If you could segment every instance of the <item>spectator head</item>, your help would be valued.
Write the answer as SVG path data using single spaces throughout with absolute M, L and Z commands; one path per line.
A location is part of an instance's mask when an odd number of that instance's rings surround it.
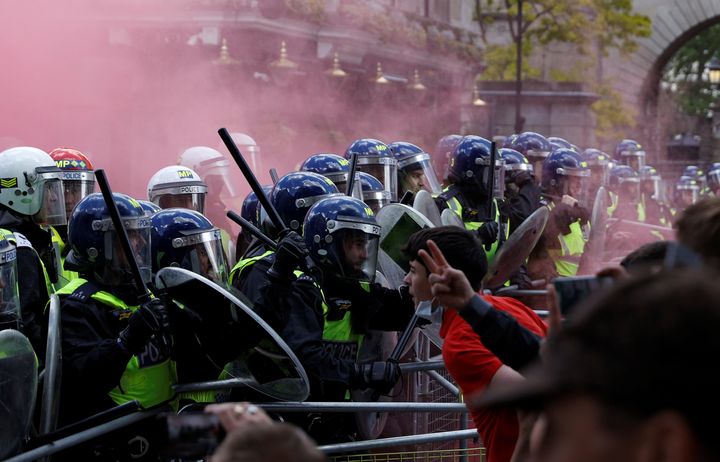
M 685 269 L 632 278 L 584 304 L 558 334 L 548 340 L 544 363 L 528 371 L 526 382 L 511 389 L 491 389 L 474 404 L 481 406 L 514 405 L 518 407 L 541 409 L 545 429 L 537 460 L 641 460 L 626 457 L 631 454 L 650 454 L 648 460 L 660 460 L 660 452 L 678 457 L 663 457 L 662 460 L 720 460 L 720 441 L 716 435 L 716 421 L 720 413 L 720 376 L 717 372 L 716 359 L 720 353 L 720 288 L 717 284 L 717 275 L 709 275 L 707 271 Z
M 403 281 L 410 285 L 410 291 L 416 302 L 432 299 L 428 280 L 429 272 L 422 260 L 418 255 L 419 250 L 429 251 L 427 245 L 427 240 L 433 240 L 438 246 L 451 266 L 465 274 L 474 290 L 480 290 L 481 282 L 487 271 L 487 259 L 481 243 L 472 232 L 453 226 L 440 226 L 442 227 L 426 228 L 411 235 L 407 243 L 402 249 L 403 254 L 410 262 L 410 271 Z
M 288 460 L 299 462 L 322 462 L 326 460 L 324 454 L 318 449 L 313 441 L 300 429 L 290 424 L 279 423 L 268 425 L 255 425 L 243 426 L 230 433 L 212 456 L 212 462 L 272 462 Z
M 720 226 L 720 198 L 708 198 L 692 205 L 684 210 L 675 224 L 677 239 L 680 243 L 686 246 L 702 257 L 705 263 L 715 269 L 720 270 Z

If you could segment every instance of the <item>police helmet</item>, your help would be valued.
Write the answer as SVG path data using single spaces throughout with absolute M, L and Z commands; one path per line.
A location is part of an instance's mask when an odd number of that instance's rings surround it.
M 181 166 L 167 166 L 158 171 L 150 178 L 147 188 L 148 199 L 162 208 L 175 208 L 179 207 L 191 209 L 203 213 L 206 195 L 208 190 L 207 186 L 196 172 L 189 168 Z
M 279 179 L 272 189 L 270 200 L 286 226 L 301 234 L 301 226 L 308 210 L 313 204 L 330 195 L 340 194 L 333 182 L 324 176 L 311 172 L 292 172 Z
M 441 180 L 447 183 L 449 171 L 449 159 L 456 145 L 464 137 L 461 135 L 455 134 L 451 134 L 440 138 L 436 144 L 433 154 L 434 171 L 440 174 Z
M 94 169 L 89 159 L 81 152 L 75 149 L 63 148 L 57 148 L 49 153 L 50 157 L 56 162 L 56 166 L 63 172 L 63 182 L 65 206 L 66 215 L 68 219 L 75 205 L 84 197 L 94 192 L 95 180 Z
M 325 176 L 333 182 L 341 193 L 347 192 L 347 184 L 349 175 L 350 167 L 348 160 L 338 155 L 329 153 L 319 153 L 309 157 L 300 165 L 300 170 L 312 172 Z M 362 198 L 362 194 L 358 184 L 354 184 L 352 197 Z
M 697 179 L 689 176 L 681 176 L 675 184 L 676 201 L 683 206 L 687 206 L 695 203 L 699 200 L 701 187 Z
M 389 192 L 385 190 L 381 182 L 371 175 L 364 172 L 358 172 L 356 180 L 360 185 L 362 190 L 363 200 L 371 209 L 376 214 L 383 206 L 391 202 Z
M 350 160 L 352 155 L 355 154 L 357 158 L 357 169 L 370 174 L 379 180 L 390 194 L 393 201 L 397 201 L 397 162 L 390 151 L 387 145 L 381 141 L 369 138 L 362 138 L 354 141 L 347 149 L 344 154 L 345 159 Z
M 614 157 L 616 161 L 630 166 L 637 172 L 641 167 L 645 165 L 646 152 L 645 152 L 640 143 L 632 139 L 622 139 L 616 146 L 614 153 Z
M 573 150 L 565 148 L 560 148 L 551 153 L 543 162 L 542 179 L 542 187 L 545 193 L 558 198 L 564 195 L 569 195 L 584 204 L 587 200 L 587 193 L 588 179 L 590 176 L 590 170 L 587 163 L 582 159 L 580 155 Z
M 398 175 L 398 182 L 401 189 L 401 195 L 408 190 L 414 194 L 418 192 L 422 189 L 425 189 L 432 193 L 437 194 L 441 193 L 441 187 L 433 169 L 429 154 L 416 145 L 408 142 L 399 141 L 388 144 L 388 147 L 397 161 Z
M 147 200 L 137 200 L 137 201 L 141 206 L 144 210 L 147 216 L 151 216 L 158 212 L 162 210 L 162 208 L 156 204 Z
M 559 137 L 549 136 L 551 137 L 547 137 L 547 140 L 550 144 L 552 152 L 553 151 L 560 148 L 563 148 L 575 150 L 573 146 L 570 142 L 563 138 Z
M 491 143 L 487 139 L 473 135 L 464 137 L 456 146 L 451 156 L 449 178 L 452 183 L 463 184 L 474 187 L 483 195 L 493 194 L 499 185 L 504 185 L 504 168 L 501 156 L 496 157 L 494 185 L 490 185 L 490 175 Z
M 720 189 L 720 163 L 714 163 L 709 169 L 707 173 L 707 183 L 713 192 L 717 195 L 717 193 Z
M 113 286 L 126 283 L 133 284 L 129 261 L 125 255 L 109 214 L 104 198 L 100 193 L 93 193 L 82 199 L 73 210 L 68 226 L 68 242 L 71 249 L 66 259 L 66 267 L 69 263 L 73 270 L 91 273 L 102 283 Z M 151 276 L 151 259 L 150 236 L 151 221 L 140 204 L 134 199 L 122 193 L 113 193 L 113 198 L 128 235 L 134 255 L 144 280 L 149 283 Z
M 324 269 L 338 275 L 343 278 L 365 281 L 373 281 L 375 277 L 380 229 L 370 208 L 360 200 L 346 196 L 324 198 L 312 206 L 308 212 L 304 224 L 304 239 L 313 260 Z
M 154 273 L 165 267 L 180 267 L 194 272 L 214 281 L 222 286 L 227 283 L 228 275 L 228 266 L 222 244 L 221 232 L 219 228 L 214 227 L 208 219 L 198 212 L 193 210 L 177 208 L 172 208 L 160 211 L 152 216 L 152 235 L 151 239 L 152 259 L 152 269 Z
M 0 152 L 0 205 L 5 207 L 21 215 L 32 217 L 35 222 L 41 225 L 63 225 L 67 223 L 62 179 L 63 173 L 57 166 L 54 160 L 45 152 L 35 147 L 16 147 Z

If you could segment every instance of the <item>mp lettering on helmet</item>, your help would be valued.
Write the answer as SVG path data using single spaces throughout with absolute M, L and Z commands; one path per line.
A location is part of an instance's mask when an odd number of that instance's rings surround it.
M 4 178 L 0 179 L 0 189 L 9 188 L 17 188 L 18 186 L 18 182 L 16 177 L 12 177 L 14 178 Z
M 193 176 L 193 172 L 189 170 L 178 170 L 177 173 L 178 177 L 182 179 L 183 178 L 192 178 Z

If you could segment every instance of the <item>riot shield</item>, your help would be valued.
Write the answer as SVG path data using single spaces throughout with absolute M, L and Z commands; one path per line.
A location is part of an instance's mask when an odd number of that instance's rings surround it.
M 460 217 L 449 208 L 444 210 L 441 214 L 441 221 L 443 226 L 455 226 L 460 228 L 465 229 L 464 223 Z
M 379 260 L 380 270 L 393 285 L 391 274 L 397 273 L 397 268 L 388 269 L 385 265 L 392 266 L 385 256 L 401 269 L 403 276 L 409 271 L 409 262 L 402 254 L 401 249 L 411 235 L 416 232 L 428 227 L 434 227 L 433 223 L 416 210 L 406 205 L 394 203 L 385 206 L 377 213 L 376 220 L 381 227 Z
M 36 356 L 28 339 L 19 331 L 12 329 L 0 330 L 0 459 L 4 459 L 19 452 L 30 427 L 35 401 L 38 377 Z
M 604 187 L 600 186 L 596 194 L 590 220 L 590 229 L 587 242 L 579 265 L 578 274 L 592 274 L 598 270 L 604 255 L 607 226 L 607 204 L 608 194 Z
M 161 269 L 156 276 L 156 286 L 177 304 L 192 313 L 194 333 L 206 355 L 214 358 L 210 361 L 221 369 L 224 362 L 230 362 L 223 370 L 215 370 L 226 379 L 237 379 L 259 393 L 276 400 L 304 401 L 309 393 L 309 383 L 305 370 L 292 350 L 270 326 L 254 312 L 242 295 L 233 289 L 228 290 L 201 276 L 185 269 L 168 267 Z M 233 359 L 218 361 L 216 357 L 220 351 L 226 355 L 229 350 Z M 181 365 L 179 361 L 177 375 L 182 376 Z
M 495 256 L 494 260 L 482 282 L 482 288 L 493 288 L 502 285 L 510 276 L 513 272 L 517 270 L 530 254 L 540 238 L 549 217 L 549 211 L 547 207 L 541 207 L 534 212 L 520 224 L 505 242 Z
M 50 433 L 56 430 L 59 411 L 61 379 L 62 363 L 61 340 L 60 307 L 58 297 L 54 294 L 50 296 L 50 301 L 48 311 L 48 329 L 45 359 L 45 367 L 43 377 L 43 393 L 42 397 L 39 432 L 41 435 Z
M 442 224 L 440 213 L 436 204 L 432 197 L 431 193 L 425 190 L 420 190 L 415 195 L 413 203 L 413 208 L 419 212 L 424 216 L 435 226 L 441 226 Z

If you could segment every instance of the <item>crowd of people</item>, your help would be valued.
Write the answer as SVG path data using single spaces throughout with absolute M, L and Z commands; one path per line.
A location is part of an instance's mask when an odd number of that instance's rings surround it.
M 48 339 L 55 328 L 62 347 L 57 423 L 80 431 L 102 421 L 103 413 L 127 405 L 178 412 L 199 409 L 218 416 L 228 435 L 212 460 L 324 460 L 316 445 L 357 440 L 358 427 L 351 413 L 292 413 L 267 415 L 256 405 L 292 391 L 308 401 L 348 401 L 356 390 L 371 391 L 373 396 L 391 395 L 401 385 L 400 357 L 361 357 L 363 342 L 374 331 L 397 332 L 434 322 L 439 327 L 444 365 L 464 396 L 489 462 L 532 460 L 718 460 L 720 454 L 710 421 L 715 414 L 713 355 L 720 352 L 714 331 L 720 327 L 720 297 L 712 275 L 720 268 L 720 162 L 704 170 L 689 165 L 672 187 L 646 160 L 641 144 L 623 139 L 611 155 L 593 147 L 583 151 L 564 139 L 525 131 L 495 143 L 476 135 L 445 135 L 430 152 L 406 141 L 387 143 L 368 138 L 353 141 L 343 154 L 312 154 L 295 170 L 262 187 L 267 202 L 251 192 L 239 210 L 244 224 L 239 235 L 233 236 L 225 202 L 236 190 L 228 158 L 211 147 L 193 147 L 149 179 L 146 198 L 111 194 L 125 232 L 117 232 L 106 198 L 95 190 L 95 167 L 78 149 L 17 147 L 0 152 L 0 330 L 20 331 L 32 346 L 40 371 L 59 359 L 45 356 Z M 164 448 L 153 423 L 144 422 L 56 453 L 57 460 L 157 460 Z M 383 209 L 399 203 L 427 211 L 429 225 L 402 236 L 400 248 L 381 250 L 380 243 L 389 232 L 377 220 Z M 588 297 L 570 314 L 561 312 L 553 280 L 597 274 L 612 277 L 613 285 Z M 177 392 L 175 385 L 243 377 L 253 384 L 245 388 Z M 548 211 L 533 245 L 517 246 L 512 238 L 540 208 Z M 39 411 L 13 439 L 2 457 L 23 452 L 38 434 Z M 508 253 L 526 251 L 501 283 L 488 287 L 486 276 Z M 200 281 L 178 297 L 170 288 L 169 275 L 182 271 Z M 394 287 L 382 273 L 390 253 L 407 275 Z M 49 323 L 48 306 L 55 295 L 59 301 L 59 326 Z M 291 376 L 304 382 L 304 391 L 276 385 Z M 547 285 L 547 297 L 525 297 L 522 290 Z M 259 157 L 255 143 L 245 135 L 240 151 Z M 430 303 L 432 314 L 418 320 L 417 307 Z M 15 400 L 0 384 L 1 402 Z

